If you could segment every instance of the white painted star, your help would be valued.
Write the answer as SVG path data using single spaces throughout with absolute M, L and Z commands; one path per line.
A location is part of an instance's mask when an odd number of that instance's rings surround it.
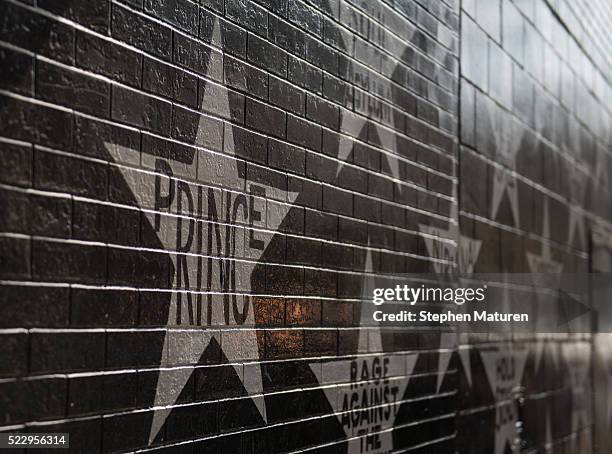
M 397 152 L 397 142 L 395 138 L 396 131 L 385 131 L 387 128 L 380 125 L 363 116 L 357 115 L 342 115 L 340 131 L 345 131 L 349 130 L 356 131 L 364 131 L 364 127 L 374 127 L 380 141 L 380 145 L 384 151 L 383 154 L 386 160 L 392 175 L 396 183 L 400 181 L 400 177 L 399 160 L 391 155 Z M 336 176 L 337 178 L 354 147 L 354 137 L 351 140 L 342 142 L 339 148 L 337 157 L 339 161 Z M 397 43 L 395 55 L 402 55 L 408 46 Z M 347 49 L 351 47 L 346 45 L 347 43 L 343 42 L 343 48 Z M 401 192 L 403 187 L 399 184 L 396 188 Z M 357 124 L 349 124 L 352 122 L 357 122 Z M 341 35 L 343 39 L 345 35 Z
M 524 130 L 507 115 L 501 115 L 499 124 L 491 124 L 491 131 L 495 141 L 497 153 L 495 157 L 496 161 L 499 165 L 492 166 L 493 176 L 493 184 L 491 200 L 491 209 L 492 219 L 496 219 L 503 197 L 507 193 L 510 201 L 516 227 L 520 226 L 519 211 L 519 204 L 518 187 L 515 174 L 517 156 L 524 133 Z M 492 123 L 498 117 L 493 110 L 499 108 L 493 103 L 487 103 L 487 109 Z
M 493 454 L 504 454 L 505 446 L 510 446 L 513 452 L 518 452 L 517 438 L 519 434 L 517 429 L 518 415 L 518 409 L 516 401 L 518 387 L 522 381 L 524 369 L 527 357 L 527 349 L 522 346 L 505 344 L 496 348 L 484 349 L 480 352 L 486 373 L 496 404 L 495 446 Z
M 149 443 L 153 441 L 161 429 L 193 371 L 190 366 L 180 368 L 160 368 L 153 405 L 155 411 L 150 430 Z M 260 365 L 255 363 L 252 377 L 243 377 L 243 358 L 259 358 L 258 346 L 255 329 L 245 330 L 240 343 L 222 343 L 219 331 L 212 331 L 211 343 L 214 339 L 221 346 L 223 353 L 236 372 L 249 397 L 263 394 L 263 388 Z M 179 356 L 182 364 L 196 365 L 210 342 L 191 343 L 187 345 L 170 348 L 172 341 L 172 330 L 168 330 L 165 336 L 164 351 Z M 253 305 L 251 304 L 244 320 L 236 321 L 230 315 L 230 325 L 226 324 L 220 314 L 212 314 L 212 320 L 228 327 L 255 326 Z M 213 96 L 208 89 L 202 98 L 202 107 L 215 103 L 217 109 L 230 113 L 229 96 Z M 271 231 L 259 236 L 265 250 L 283 219 L 278 219 L 276 223 L 270 224 L 270 219 L 267 227 Z M 205 118 L 201 117 L 195 142 L 195 147 L 202 147 L 207 132 Z M 177 240 L 170 235 L 165 235 L 158 238 L 165 250 L 173 250 Z M 167 326 L 176 325 L 177 302 L 173 300 L 170 307 Z M 265 422 L 267 420 L 264 399 L 254 399 L 253 401 Z M 143 188 L 131 178 L 125 177 L 126 181 L 136 196 L 141 193 Z M 106 147 L 113 156 L 122 151 L 120 146 L 107 142 Z M 296 200 L 298 193 L 285 191 L 289 209 Z M 238 182 L 246 177 L 240 175 L 236 163 L 232 160 L 233 168 L 230 172 Z M 257 186 L 265 188 L 266 192 L 278 190 L 258 181 Z M 231 124 L 225 123 L 229 133 L 229 142 L 233 144 Z M 221 34 L 219 23 L 216 19 L 213 34 Z M 177 268 L 176 254 L 171 254 L 175 271 Z M 168 357 L 168 365 L 176 364 L 176 358 Z M 131 172 L 128 168 L 117 166 L 122 173 Z M 247 287 L 246 292 L 250 290 L 250 278 L 242 285 Z M 168 160 L 172 164 L 185 165 L 177 161 Z M 244 262 L 251 266 L 253 262 Z
M 590 374 L 591 354 L 591 346 L 586 343 L 573 343 L 563 342 L 560 347 L 567 368 L 572 394 L 571 423 L 571 433 L 576 434 L 576 436 L 572 438 L 573 452 L 579 452 L 579 447 L 580 439 L 579 432 L 590 424 L 590 415 L 592 414 L 590 393 L 591 394 Z
M 457 188 L 455 183 L 453 190 L 453 201 L 449 215 L 448 227 L 442 228 L 423 224 L 419 226 L 421 232 L 427 233 L 423 238 L 429 256 L 439 260 L 433 263 L 434 272 L 441 275 L 446 274 L 453 274 L 455 270 L 452 264 L 457 263 L 458 272 L 464 274 L 472 274 L 480 252 L 482 241 L 465 235 L 460 232 L 458 221 Z M 438 360 L 437 393 L 439 391 L 448 368 L 454 350 L 458 350 L 460 360 L 463 364 L 468 382 L 471 387 L 471 366 L 469 345 L 459 347 L 456 332 L 443 331 L 440 338 L 440 349 Z

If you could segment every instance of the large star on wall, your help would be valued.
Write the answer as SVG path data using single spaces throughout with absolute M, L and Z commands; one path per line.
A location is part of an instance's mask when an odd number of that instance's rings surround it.
M 253 376 L 243 377 L 243 366 L 244 358 L 253 359 L 260 356 L 256 333 L 255 329 L 244 330 L 239 343 L 233 342 L 225 343 L 219 330 L 211 330 L 211 336 L 198 338 L 199 340 L 177 344 L 173 336 L 178 330 L 167 330 L 163 346 L 164 351 L 170 356 L 160 366 L 153 406 L 155 410 L 150 430 L 149 444 L 154 440 L 166 421 L 194 370 L 193 367 L 165 367 L 176 363 L 179 357 L 181 364 L 197 365 L 208 346 L 214 342 L 220 345 L 224 356 L 234 369 L 248 395 L 252 397 L 263 395 L 263 388 L 260 365 L 256 362 L 253 370 Z M 230 103 L 227 91 L 223 91 L 224 95 L 212 95 L 220 91 L 205 90 L 202 100 L 203 108 L 214 104 L 217 111 L 230 113 Z M 287 213 L 275 219 L 268 217 L 267 232 L 259 236 L 262 245 L 257 248 L 265 250 Z M 249 308 L 245 318 L 239 322 L 230 317 L 229 329 L 255 325 L 253 304 L 249 304 Z M 270 186 L 258 180 L 257 185 L 264 188 L 266 193 L 283 191 L 288 205 L 293 205 L 299 193 Z M 207 134 L 205 116 L 200 116 L 194 147 L 202 148 Z M 165 250 L 173 250 L 177 243 L 176 238 L 162 233 L 158 236 L 160 243 Z M 236 161 L 232 160 L 233 165 L 231 170 L 205 169 L 209 172 L 223 171 L 233 176 L 237 182 L 246 177 L 240 173 L 236 165 Z M 177 319 L 177 303 L 173 300 L 168 315 L 167 327 L 174 326 Z M 139 194 L 143 188 L 133 179 L 126 176 L 125 180 L 134 194 Z M 266 410 L 264 400 L 259 398 L 252 400 L 266 422 Z M 226 132 L 225 140 L 233 144 L 233 129 L 230 123 L 225 122 Z M 106 143 L 109 153 L 116 154 L 121 147 L 112 143 Z M 220 36 L 219 21 L 215 20 L 213 35 Z M 130 173 L 129 167 L 116 166 L 123 173 Z M 171 254 L 175 269 L 177 268 L 176 255 Z M 246 279 L 243 285 L 250 286 L 251 279 Z M 213 320 L 223 323 L 220 317 L 213 316 Z M 210 80 L 210 63 L 207 75 Z M 205 328 L 196 328 L 207 332 Z M 213 152 L 205 151 L 215 156 Z M 224 158 L 219 153 L 219 159 Z M 251 290 L 246 288 L 247 293 Z
M 563 268 L 563 264 L 553 259 L 552 254 L 552 248 L 550 242 L 550 212 L 548 199 L 545 197 L 544 201 L 542 234 L 543 240 L 541 243 L 541 250 L 539 254 L 527 252 L 527 259 L 531 272 L 536 274 L 559 275 Z
M 496 404 L 495 445 L 493 454 L 504 454 L 508 452 L 518 452 L 518 445 L 516 441 L 518 434 L 516 423 L 518 422 L 518 407 L 516 401 L 516 391 L 522 380 L 528 352 L 526 346 L 505 344 L 493 349 L 484 349 L 480 352 L 486 373 Z
M 491 218 L 496 220 L 504 195 L 508 196 L 516 227 L 520 226 L 518 186 L 515 173 L 517 158 L 524 132 L 521 126 L 514 122 L 510 116 L 504 112 L 495 112 L 495 109 L 500 109 L 493 103 L 487 103 L 487 111 L 492 124 L 489 132 L 494 138 L 496 150 L 495 159 L 497 164 L 491 167 L 492 171 Z
M 434 272 L 439 275 L 460 273 L 465 274 L 472 274 L 481 249 L 482 241 L 465 235 L 460 231 L 457 198 L 457 188 L 455 183 L 453 190 L 453 202 L 450 210 L 448 222 L 446 228 L 420 224 L 420 231 L 426 234 L 422 237 L 430 257 L 438 260 L 432 264 Z M 440 336 L 440 350 L 438 356 L 438 364 L 437 393 L 440 390 L 454 351 L 457 350 L 465 371 L 468 382 L 471 386 L 471 371 L 470 348 L 466 346 L 458 347 L 458 336 L 456 332 L 443 331 Z M 457 263 L 457 269 L 452 265 Z
M 374 287 L 373 278 L 365 276 L 363 286 L 364 296 L 361 306 L 360 325 L 357 352 L 367 352 L 371 351 L 376 353 L 363 353 L 353 357 L 312 362 L 310 366 L 319 383 L 348 439 L 347 454 L 369 453 L 380 454 L 393 452 L 393 428 L 400 406 L 418 357 L 417 353 L 384 353 L 380 327 L 367 328 L 373 323 L 374 305 L 369 302 L 370 295 L 365 294 Z M 366 270 L 372 270 L 372 255 L 368 250 L 365 266 Z

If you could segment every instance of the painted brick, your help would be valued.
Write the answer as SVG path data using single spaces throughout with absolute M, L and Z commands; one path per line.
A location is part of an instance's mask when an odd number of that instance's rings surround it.
M 360 328 L 369 278 L 393 283 L 392 273 L 433 272 L 466 265 L 477 271 L 529 272 L 533 259 L 546 252 L 567 271 L 589 268 L 589 231 L 611 222 L 609 107 L 612 97 L 608 80 L 607 5 L 593 0 L 587 11 L 563 1 L 476 0 L 427 2 L 260 0 L 140 0 L 63 2 L 56 0 L 0 1 L 0 205 L 5 209 L 0 224 L 0 408 L 0 431 L 70 431 L 73 450 L 81 452 L 337 452 L 373 440 L 370 427 L 354 426 L 348 434 L 339 419 L 351 366 L 389 360 L 384 386 L 402 385 L 393 410 L 393 421 L 381 422 L 379 435 L 386 449 L 401 452 L 496 452 L 497 394 L 485 368 L 490 354 L 511 346 L 502 336 L 466 336 L 449 345 L 440 334 Z M 555 414 L 576 417 L 577 403 L 592 400 L 579 392 L 592 384 L 573 384 L 572 366 L 589 372 L 594 364 L 586 352 L 562 358 L 565 349 L 591 351 L 593 338 L 558 336 L 539 351 L 527 337 L 520 342 L 542 361 L 528 361 L 520 384 L 523 450 L 588 451 L 599 431 L 588 415 L 580 428 L 559 423 Z M 542 415 L 552 414 L 546 441 Z M 469 437 L 475 428 L 490 437 Z

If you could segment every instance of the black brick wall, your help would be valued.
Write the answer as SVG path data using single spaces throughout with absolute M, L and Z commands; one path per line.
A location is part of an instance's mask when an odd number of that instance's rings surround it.
M 594 339 L 589 336 L 456 336 L 358 328 L 365 279 L 392 273 L 461 271 L 492 272 L 586 271 L 592 267 L 591 232 L 612 223 L 610 42 L 606 27 L 612 11 L 606 2 L 490 0 L 0 0 L 0 284 L 0 431 L 70 431 L 73 452 L 149 451 L 227 453 L 318 452 L 503 453 L 515 436 L 515 422 L 522 421 L 523 451 L 593 452 L 595 430 L 589 373 Z M 393 395 L 365 413 L 344 406 L 356 388 Z M 525 399 L 520 409 L 504 389 L 520 387 Z M 609 442 L 602 422 L 600 447 Z M 359 368 L 363 382 L 351 374 Z

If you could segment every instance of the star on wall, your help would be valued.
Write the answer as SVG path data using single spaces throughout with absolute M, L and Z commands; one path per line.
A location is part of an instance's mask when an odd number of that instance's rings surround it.
M 590 379 L 591 350 L 590 345 L 585 343 L 581 344 L 563 342 L 560 347 L 562 356 L 564 357 L 572 393 L 571 420 L 571 433 L 578 435 L 572 438 L 573 452 L 579 452 L 580 448 L 580 438 L 578 434 L 580 430 L 588 427 L 591 421 L 591 401 L 590 396 L 591 392 Z
M 472 274 L 480 252 L 482 241 L 465 235 L 460 231 L 457 199 L 457 183 L 453 188 L 449 217 L 445 228 L 426 224 L 419 224 L 419 230 L 427 235 L 422 236 L 425 245 L 430 258 L 438 259 L 432 265 L 435 273 L 440 275 L 458 272 L 462 274 Z M 457 264 L 457 269 L 456 271 L 453 264 Z
M 514 219 L 516 226 L 520 226 L 519 211 L 519 203 L 518 186 L 514 172 L 516 168 L 517 158 L 524 132 L 518 124 L 512 121 L 510 115 L 502 114 L 499 118 L 498 124 L 493 124 L 490 131 L 495 140 L 496 150 L 495 160 L 499 165 L 492 166 L 493 173 L 492 178 L 493 185 L 491 197 L 491 216 L 495 221 L 503 198 L 506 193 L 509 198 Z M 499 109 L 494 103 L 487 103 L 487 109 L 489 114 L 489 118 L 493 123 L 498 117 L 493 109 Z
M 152 443 L 161 429 L 193 372 L 193 367 L 162 368 L 159 372 L 153 406 L 155 410 L 150 430 L 149 443 Z M 223 344 L 219 330 L 213 330 L 210 342 L 218 342 L 228 362 L 232 365 L 248 395 L 252 397 L 262 395 L 263 389 L 260 365 L 255 362 L 252 377 L 243 377 L 242 358 L 259 358 L 259 350 L 255 329 L 244 330 L 245 335 L 239 345 L 233 343 Z M 181 363 L 196 365 L 210 343 L 204 343 L 184 345 L 184 348 L 170 349 L 171 338 L 167 330 L 163 347 L 165 352 L 173 352 L 181 358 Z M 229 95 L 214 97 L 207 89 L 202 100 L 202 106 L 214 104 L 224 112 L 230 112 Z M 245 320 L 238 323 L 230 317 L 230 327 L 255 326 L 253 305 L 251 303 Z M 204 119 L 201 116 L 194 145 L 201 148 L 204 141 L 203 135 L 207 134 Z M 176 244 L 175 238 L 159 237 L 160 242 L 165 250 L 172 250 Z M 264 421 L 267 420 L 264 399 L 252 399 Z M 170 308 L 167 325 L 172 326 L 176 320 L 176 300 Z M 299 193 L 285 190 L 287 203 L 293 205 Z M 125 178 L 134 194 L 141 192 L 142 188 L 130 178 Z M 268 219 L 268 228 L 272 233 L 276 232 L 284 217 L 275 222 Z M 233 143 L 233 130 L 230 124 L 226 122 L 226 139 Z M 261 235 L 264 252 L 274 235 Z M 110 154 L 116 154 L 119 146 L 108 142 L 106 146 Z M 258 181 L 258 185 L 267 191 L 282 191 L 282 189 L 272 187 Z M 233 174 L 238 182 L 241 178 L 236 163 L 233 160 Z M 219 23 L 216 19 L 213 34 L 217 36 L 221 34 Z M 128 168 L 117 166 L 123 172 L 129 172 Z M 172 259 L 176 270 L 176 256 L 172 254 Z M 168 358 L 168 364 L 174 364 L 173 358 Z M 246 285 L 251 285 L 248 279 Z M 210 69 L 206 76 L 210 76 Z
M 403 397 L 418 357 L 417 353 L 405 354 L 382 352 L 383 347 L 380 327 L 365 328 L 372 325 L 374 306 L 368 301 L 371 295 L 364 295 L 364 301 L 361 306 L 360 325 L 357 352 L 377 351 L 373 354 L 364 354 L 350 358 L 311 363 L 310 367 L 316 377 L 334 412 L 348 439 L 348 454 L 367 452 L 373 454 L 386 453 L 393 451 L 393 426 L 399 410 L 400 402 Z M 366 276 L 364 280 L 364 293 L 373 287 L 373 278 Z M 381 377 L 373 372 L 381 367 L 390 371 L 387 377 Z M 367 251 L 365 269 L 371 269 L 372 265 L 371 251 Z M 371 436 L 376 437 L 376 443 L 366 448 L 365 444 Z M 373 399 L 380 395 L 383 402 L 373 403 Z
M 423 237 L 429 256 L 434 258 L 441 259 L 445 258 L 453 263 L 457 263 L 458 272 L 462 274 L 472 274 L 480 252 L 482 241 L 462 234 L 459 227 L 458 203 L 452 203 L 447 227 L 443 228 L 420 224 L 420 230 L 428 235 Z M 465 371 L 468 382 L 471 386 L 471 369 L 470 350 L 469 346 L 459 346 L 456 332 L 443 331 L 440 338 L 440 351 L 438 357 L 437 393 L 439 392 L 454 351 L 457 350 Z M 434 262 L 433 267 L 436 274 L 454 273 L 454 268 L 441 262 Z M 455 184 L 453 191 L 453 200 L 457 201 L 457 185 Z
M 506 344 L 494 349 L 481 350 L 481 356 L 485 370 L 496 404 L 495 446 L 493 454 L 504 454 L 509 448 L 511 452 L 517 452 L 517 445 L 516 441 L 518 434 L 516 423 L 518 422 L 518 410 L 515 393 L 522 380 L 528 352 L 526 347 Z

